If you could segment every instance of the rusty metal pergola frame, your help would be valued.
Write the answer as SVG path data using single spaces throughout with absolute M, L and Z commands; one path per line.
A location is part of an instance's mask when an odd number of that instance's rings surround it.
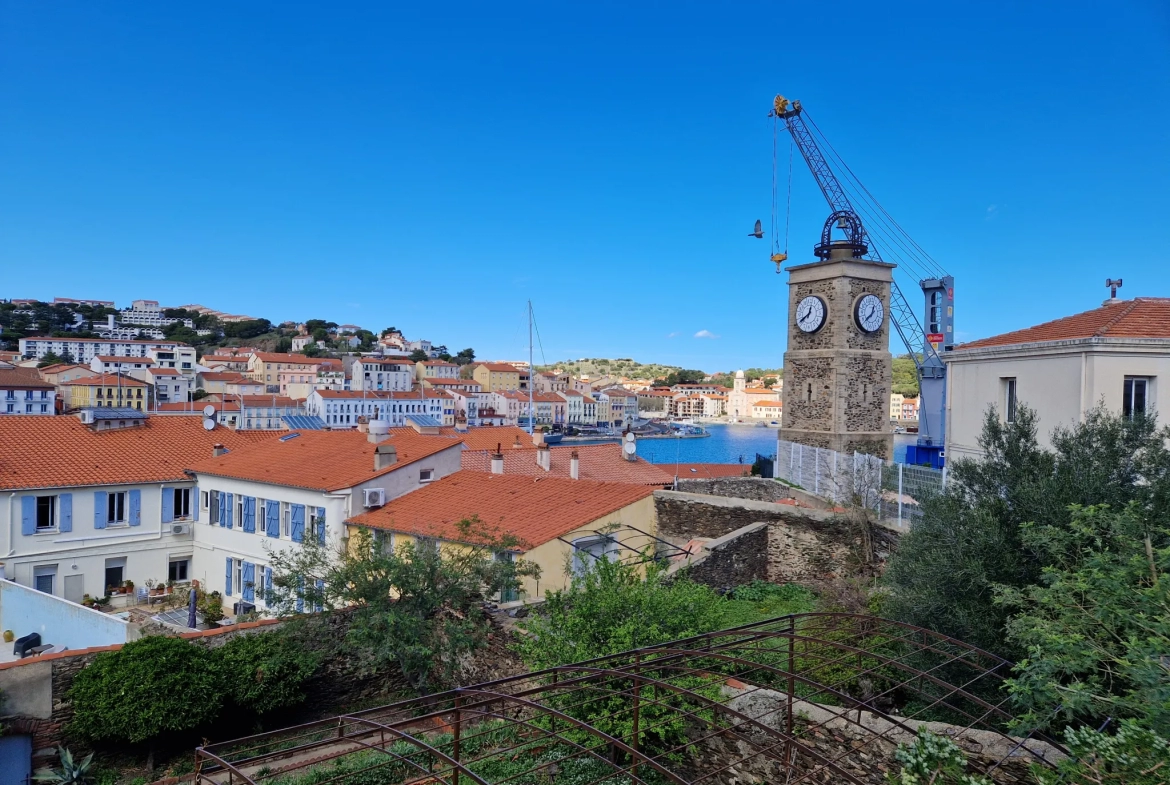
M 929 630 L 870 616 L 838 613 L 799 614 L 419 698 L 196 749 L 196 785 L 471 785 L 555 785 L 559 777 L 576 785 L 689 785 L 744 782 L 807 783 L 882 783 L 896 744 L 911 741 L 923 723 L 973 752 L 971 769 L 1011 782 L 1024 764 L 1052 765 L 1065 754 L 1058 742 L 1034 734 L 1020 739 L 1006 733 L 1011 717 L 1001 682 L 1010 675 L 1011 662 Z

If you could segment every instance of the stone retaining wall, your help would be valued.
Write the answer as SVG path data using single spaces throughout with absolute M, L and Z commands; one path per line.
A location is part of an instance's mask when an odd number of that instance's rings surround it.
M 673 564 L 667 572 L 669 576 L 685 570 L 690 579 L 714 588 L 727 590 L 757 580 L 768 580 L 768 547 L 769 527 L 767 523 L 761 522 L 749 525 L 705 544 L 700 552 Z

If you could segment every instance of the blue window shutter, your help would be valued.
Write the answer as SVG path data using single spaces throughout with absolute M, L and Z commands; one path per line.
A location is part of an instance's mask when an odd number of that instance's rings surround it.
M 219 527 L 226 527 L 225 516 L 225 510 L 226 494 L 222 492 L 217 493 L 218 505 L 218 515 Z
M 105 529 L 108 521 L 107 492 L 98 491 L 94 493 L 94 529 Z
M 72 493 L 64 493 L 59 495 L 58 503 L 59 505 L 59 532 L 72 532 Z
M 297 587 L 296 612 L 303 612 L 304 608 L 304 598 L 303 594 L 304 586 L 304 580 L 303 576 L 298 576 Z
M 295 542 L 303 542 L 304 537 L 305 519 L 305 505 L 293 505 L 291 511 L 291 539 Z
M 128 494 L 129 500 L 129 526 L 139 526 L 141 522 L 141 491 L 138 489 L 131 489 Z
M 255 596 L 254 586 L 255 580 L 255 564 L 243 561 L 242 570 L 242 578 L 243 584 L 241 588 L 241 595 L 243 600 L 249 602 L 255 602 Z
M 193 518 L 197 523 L 199 519 L 199 511 L 201 504 L 201 495 L 198 486 L 193 486 L 191 489 L 192 498 L 191 496 L 192 502 L 191 506 Z
M 226 512 L 226 517 L 225 528 L 233 528 L 234 502 L 234 495 L 229 492 L 226 496 L 225 508 Z
M 233 560 L 231 557 L 226 557 L 226 564 L 225 587 L 225 596 L 232 596 Z
M 270 500 L 266 502 L 266 528 L 268 537 L 278 538 L 280 533 L 279 506 L 278 502 Z
M 267 603 L 272 590 L 272 571 L 270 567 L 264 567 L 263 599 Z
M 23 496 L 21 504 L 21 529 L 22 535 L 31 535 L 35 534 L 36 528 L 36 496 Z
M 318 535 L 320 545 L 324 545 L 326 542 L 326 529 L 325 525 L 326 521 L 324 507 L 317 507 L 317 513 Z
M 247 533 L 255 533 L 256 529 L 256 501 L 255 497 L 246 496 L 243 500 L 243 512 L 244 518 L 242 522 L 243 531 Z
M 164 486 L 161 490 L 162 496 L 162 503 L 161 507 L 162 513 L 162 524 L 172 523 L 174 519 L 174 489 L 169 487 Z

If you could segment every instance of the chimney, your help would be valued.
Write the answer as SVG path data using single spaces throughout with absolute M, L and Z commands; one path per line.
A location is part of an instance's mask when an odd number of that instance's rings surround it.
M 551 465 L 551 451 L 549 446 L 545 444 L 542 444 L 537 447 L 536 456 L 537 464 L 546 472 L 550 471 Z
M 544 444 L 544 432 L 539 430 L 534 430 L 532 434 L 532 438 L 533 444 L 538 446 Z
M 391 444 L 380 444 L 375 447 L 374 454 L 374 470 L 379 471 L 383 470 L 397 463 L 397 454 L 396 447 Z
M 577 450 L 573 450 L 570 457 L 570 475 L 571 479 L 576 480 L 580 479 L 580 464 L 579 455 Z
M 523 447 L 521 442 L 519 436 L 517 436 L 512 446 L 513 449 L 518 449 Z
M 1117 303 L 1122 301 L 1117 299 L 1117 289 L 1123 285 L 1123 279 L 1107 279 L 1105 285 L 1105 286 L 1110 289 L 1110 297 L 1103 302 L 1103 305 L 1109 305 Z
M 491 456 L 491 473 L 500 475 L 504 474 L 504 458 L 498 443 L 497 449 Z
M 380 444 L 390 438 L 389 429 L 389 423 L 384 420 L 371 420 L 365 427 L 367 434 L 367 442 L 374 444 Z M 359 431 L 362 427 L 359 423 Z
M 213 445 L 212 453 L 213 457 L 218 457 L 227 453 L 228 451 L 223 444 L 217 443 Z
M 364 416 L 359 416 L 357 419 L 357 428 L 356 428 L 359 433 L 369 433 L 369 423 L 368 419 Z

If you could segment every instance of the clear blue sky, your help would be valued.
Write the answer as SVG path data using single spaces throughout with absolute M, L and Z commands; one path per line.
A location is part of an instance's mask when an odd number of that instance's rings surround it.
M 1170 7 L 1162 0 L 1100 2 L 868 3 L 295 3 L 0 2 L 0 296 L 194 302 L 278 320 L 317 317 L 403 331 L 495 358 L 526 354 L 525 299 L 534 299 L 546 357 L 624 356 L 710 369 L 779 365 L 784 347 L 783 278 L 773 273 L 766 243 L 745 237 L 756 217 L 768 223 L 771 183 L 770 101 L 776 91 L 801 100 L 841 154 L 892 214 L 957 280 L 957 329 L 962 339 L 988 335 L 1092 307 L 1105 296 L 1104 277 L 1124 277 L 1123 295 L 1170 295 L 1166 233 L 1170 211 Z M 807 261 L 828 210 L 799 159 L 793 189 L 790 256 Z

